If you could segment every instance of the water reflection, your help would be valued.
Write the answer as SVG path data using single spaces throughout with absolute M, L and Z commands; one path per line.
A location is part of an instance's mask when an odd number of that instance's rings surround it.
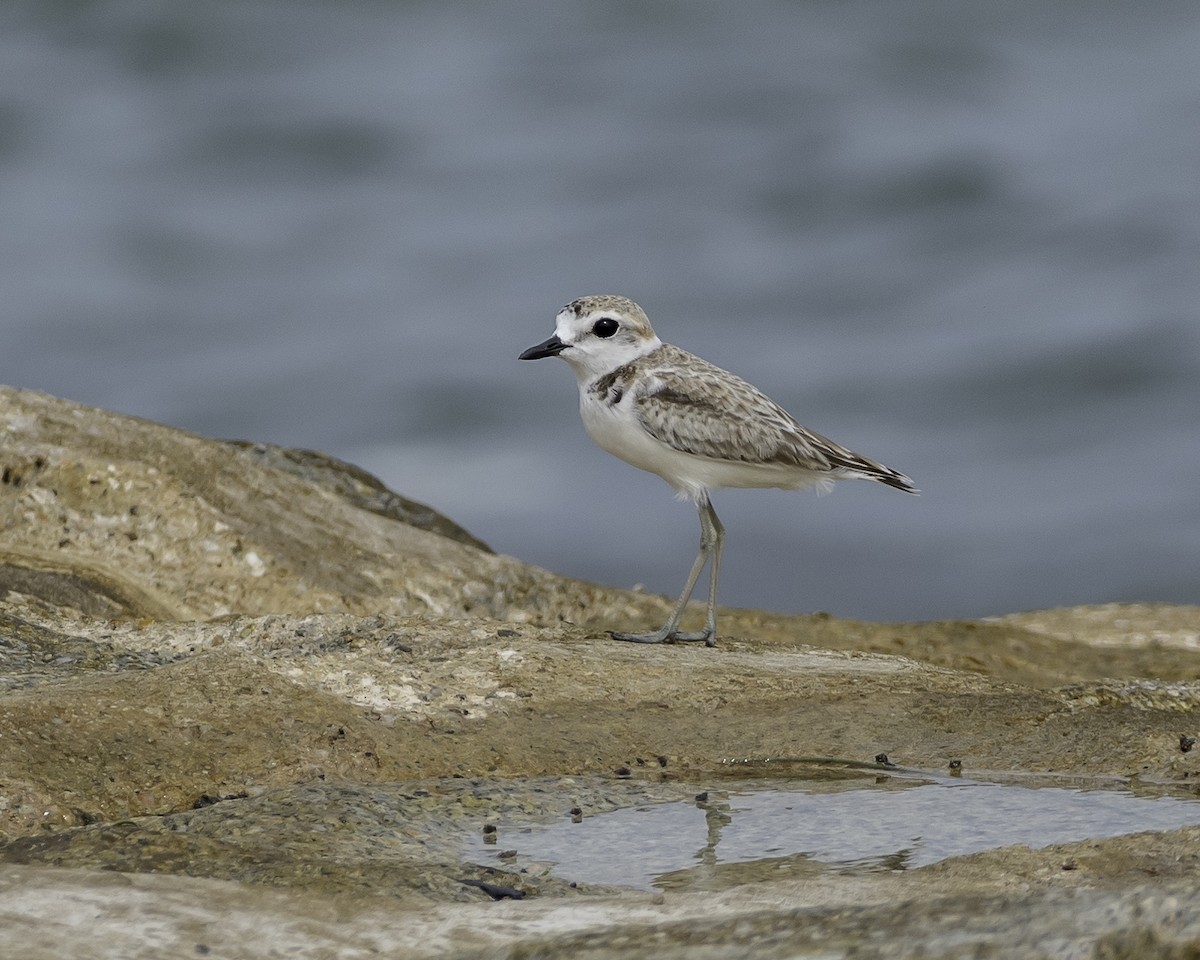
M 948 858 L 1016 844 L 1037 848 L 1058 843 L 1200 824 L 1200 801 L 1163 796 L 1138 796 L 1126 791 L 1032 787 L 958 779 L 920 780 L 890 777 L 870 786 L 854 781 L 711 791 L 697 800 L 638 807 L 564 823 L 501 828 L 501 846 L 517 852 L 517 857 L 550 865 L 554 874 L 579 883 L 624 885 L 648 889 L 707 889 L 758 880 L 811 875 L 825 870 L 894 871 L 922 867 Z M 491 862 L 479 843 L 467 856 L 483 864 Z

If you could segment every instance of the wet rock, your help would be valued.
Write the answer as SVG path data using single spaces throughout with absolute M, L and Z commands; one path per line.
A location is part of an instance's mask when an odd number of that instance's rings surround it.
M 489 816 L 501 824 L 563 820 L 562 799 L 569 796 L 597 815 L 627 806 L 681 798 L 684 790 L 676 786 L 649 784 L 616 790 L 602 777 L 524 778 L 505 781 L 461 778 L 364 784 L 316 781 L 200 803 L 180 812 L 88 824 L 75 829 L 38 832 L 0 846 L 0 863 L 90 868 L 135 873 L 174 873 L 301 889 L 314 888 L 328 894 L 348 892 L 396 897 L 405 900 L 476 902 L 479 895 L 463 888 L 465 876 L 476 875 L 468 887 L 519 885 L 525 897 L 552 897 L 593 895 L 606 889 L 559 878 L 525 858 L 512 857 L 505 872 L 464 859 L 467 842 L 480 816 Z

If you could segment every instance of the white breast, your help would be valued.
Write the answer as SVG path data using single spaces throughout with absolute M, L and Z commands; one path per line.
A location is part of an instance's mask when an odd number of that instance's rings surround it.
M 583 388 L 580 392 L 580 414 L 585 427 L 592 440 L 604 450 L 637 467 L 658 474 L 673 483 L 664 468 L 673 452 L 671 448 L 650 436 L 644 431 L 635 413 L 633 392 L 629 390 L 617 404 L 612 404 Z

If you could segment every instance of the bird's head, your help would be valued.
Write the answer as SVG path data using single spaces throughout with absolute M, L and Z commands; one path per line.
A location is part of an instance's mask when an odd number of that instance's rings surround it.
M 644 312 L 635 302 L 624 297 L 608 295 L 596 295 L 575 299 L 557 314 L 555 334 L 545 341 L 523 352 L 519 359 L 530 360 L 559 355 L 572 366 L 578 378 L 584 380 L 605 374 L 662 346 Z

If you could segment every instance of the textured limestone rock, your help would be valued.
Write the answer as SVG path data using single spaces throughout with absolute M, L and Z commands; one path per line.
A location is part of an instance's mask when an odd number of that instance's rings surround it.
M 0 387 L 0 584 L 99 616 L 123 615 L 159 619 L 200 619 L 233 614 L 340 612 L 492 617 L 525 621 L 533 610 L 577 618 L 594 603 L 618 603 L 616 591 L 599 591 L 493 553 L 436 512 L 387 492 L 378 481 L 358 469 L 309 452 L 210 440 L 146 421 L 89 408 L 35 392 Z
M 883 956 L 941 956 L 967 943 L 996 956 L 1167 955 L 1195 944 L 1196 829 L 1047 848 L 988 851 L 914 871 L 839 874 L 814 864 L 808 876 L 740 883 L 708 894 L 637 894 L 570 885 L 516 860 L 508 872 L 468 862 L 459 841 L 517 810 L 534 819 L 685 798 L 734 776 L 797 777 L 828 761 L 857 770 L 881 753 L 908 769 L 1071 773 L 1187 795 L 1200 773 L 1196 708 L 1200 703 L 1200 607 L 1117 605 L 1015 615 L 984 622 L 877 624 L 728 610 L 717 648 L 612 643 L 602 627 L 652 625 L 664 616 L 666 600 L 573 581 L 493 553 L 451 521 L 394 494 L 358 469 L 312 452 L 216 441 L 23 390 L 0 391 L 0 955 L 126 957 L 176 955 L 417 956 L 495 953 L 621 956 L 722 955 L 843 956 L 869 940 Z M 519 891 L 525 899 L 495 903 L 463 879 Z

